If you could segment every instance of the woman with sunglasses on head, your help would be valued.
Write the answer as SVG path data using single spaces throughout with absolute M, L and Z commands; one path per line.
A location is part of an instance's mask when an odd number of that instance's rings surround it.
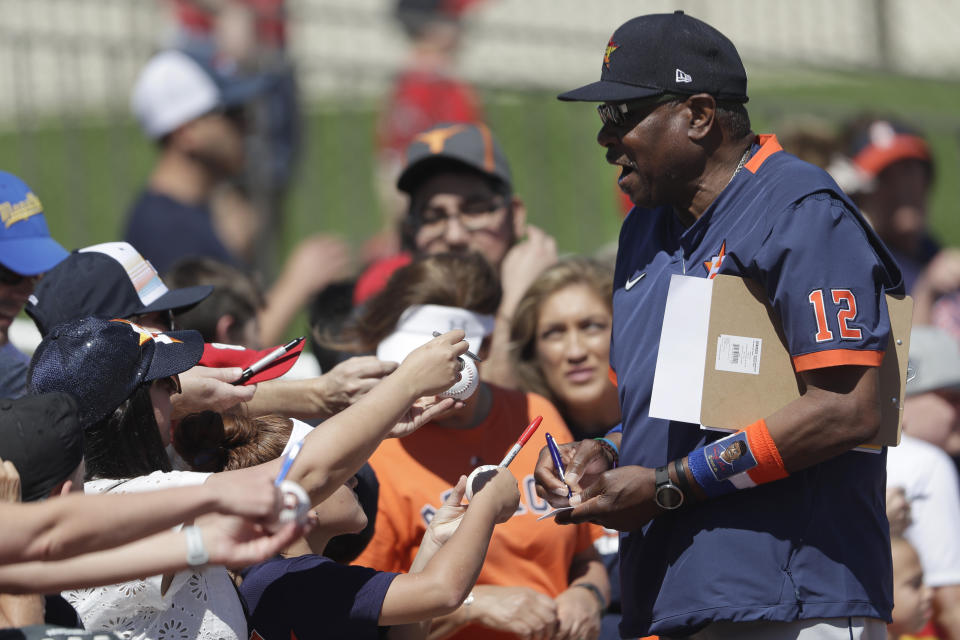
M 277 476 L 282 462 L 277 460 L 247 469 L 211 474 L 172 471 L 164 446 L 170 442 L 170 394 L 177 386 L 168 378 L 197 364 L 204 346 L 198 332 L 187 331 L 156 334 L 127 321 L 87 319 L 59 326 L 46 336 L 34 355 L 28 379 L 34 392 L 65 390 L 77 397 L 85 439 L 88 493 L 127 492 L 203 484 L 225 492 L 238 483 Z M 423 346 L 409 364 L 395 371 L 364 399 L 328 421 L 306 439 L 296 465 L 291 468 L 288 479 L 302 485 L 313 505 L 327 497 L 354 473 L 387 434 L 403 435 L 456 403 L 451 399 L 422 398 L 446 389 L 456 380 L 458 356 L 466 349 L 462 332 L 450 332 Z M 195 548 L 195 570 L 66 593 L 88 628 L 113 628 L 128 632 L 131 638 L 189 637 L 204 640 L 246 640 L 246 619 L 232 583 L 224 568 L 205 566 L 203 549 Z
M 612 271 L 599 263 L 585 258 L 568 258 L 546 269 L 531 285 L 518 304 L 511 325 L 510 352 L 516 376 L 521 388 L 544 395 L 559 408 L 575 440 L 603 437 L 620 422 L 620 409 L 616 387 L 609 377 L 610 340 L 612 323 Z M 608 530 L 606 535 L 595 543 L 609 574 L 612 592 L 610 606 L 603 618 L 602 638 L 619 638 L 619 610 L 618 535 Z

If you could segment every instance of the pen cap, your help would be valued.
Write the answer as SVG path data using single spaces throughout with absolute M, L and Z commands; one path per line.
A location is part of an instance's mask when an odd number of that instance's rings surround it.
M 262 350 L 247 349 L 238 345 L 230 345 L 218 343 L 206 343 L 199 364 L 203 366 L 220 368 L 237 367 L 244 369 L 276 350 L 280 346 Z M 306 341 L 302 341 L 242 384 L 247 385 L 274 379 L 286 374 L 294 365 L 298 359 Z

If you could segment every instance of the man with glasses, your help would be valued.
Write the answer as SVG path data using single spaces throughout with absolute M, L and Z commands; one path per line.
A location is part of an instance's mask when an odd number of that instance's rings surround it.
M 556 262 L 556 247 L 554 239 L 535 226 L 527 224 L 525 204 L 513 191 L 511 171 L 504 153 L 485 124 L 439 124 L 417 135 L 407 149 L 407 165 L 398 180 L 398 188 L 409 196 L 409 210 L 403 221 L 402 236 L 405 249 L 417 255 L 472 251 L 482 254 L 500 276 L 503 294 L 497 316 L 489 354 L 482 369 L 483 379 L 505 386 L 514 386 L 506 348 L 509 338 L 509 324 L 516 306 L 530 283 L 547 267 Z
M 0 171 L 0 398 L 15 398 L 24 395 L 29 358 L 10 343 L 8 333 L 11 325 L 26 303 L 43 273 L 51 269 L 68 255 L 67 251 L 51 237 L 44 217 L 42 204 L 25 183 L 14 175 Z
M 850 449 L 873 438 L 879 426 L 878 370 L 890 332 L 884 293 L 902 293 L 902 277 L 891 255 L 854 206 L 825 172 L 783 152 L 774 136 L 754 135 L 745 109 L 747 75 L 734 45 L 716 29 L 681 12 L 637 17 L 620 26 L 606 44 L 599 81 L 561 95 L 559 99 L 601 103 L 599 140 L 608 162 L 622 168 L 618 184 L 636 205 L 623 223 L 615 272 L 611 360 L 619 382 L 623 426 L 603 439 L 576 443 L 566 449 L 566 480 L 573 490 L 572 511 L 557 515 L 557 523 L 593 521 L 621 531 L 622 636 L 711 639 L 884 639 L 892 605 L 890 542 L 884 507 L 885 453 L 858 453 Z M 762 285 L 779 318 L 804 393 L 797 401 L 727 437 L 688 423 L 650 417 L 650 403 L 667 294 L 673 276 L 713 277 L 719 273 L 748 278 Z M 537 465 L 538 493 L 556 506 L 567 506 L 566 490 L 545 450 Z M 739 456 L 723 455 L 735 446 Z

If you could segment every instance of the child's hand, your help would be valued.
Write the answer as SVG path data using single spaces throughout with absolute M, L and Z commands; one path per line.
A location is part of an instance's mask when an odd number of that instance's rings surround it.
M 474 494 L 471 504 L 481 501 L 491 501 L 497 509 L 496 523 L 506 522 L 515 512 L 519 504 L 520 497 L 517 480 L 507 468 L 501 468 L 484 486 L 480 491 Z
M 459 526 L 467 507 L 461 504 L 466 486 L 466 476 L 461 476 L 458 482 L 442 505 L 437 511 L 428 526 L 426 534 L 438 547 L 444 544 L 453 534 Z
M 446 390 L 458 380 L 462 366 L 459 356 L 466 352 L 468 345 L 464 340 L 465 333 L 461 330 L 453 330 L 435 338 L 415 350 L 408 355 L 395 373 L 403 377 L 407 381 L 415 397 L 434 395 Z

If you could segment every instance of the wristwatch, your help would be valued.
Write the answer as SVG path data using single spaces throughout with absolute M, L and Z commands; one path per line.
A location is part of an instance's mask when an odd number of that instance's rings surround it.
M 668 470 L 668 465 L 655 468 L 655 503 L 661 508 L 667 510 L 674 510 L 682 506 L 684 499 L 684 493 L 678 486 L 671 481 Z

